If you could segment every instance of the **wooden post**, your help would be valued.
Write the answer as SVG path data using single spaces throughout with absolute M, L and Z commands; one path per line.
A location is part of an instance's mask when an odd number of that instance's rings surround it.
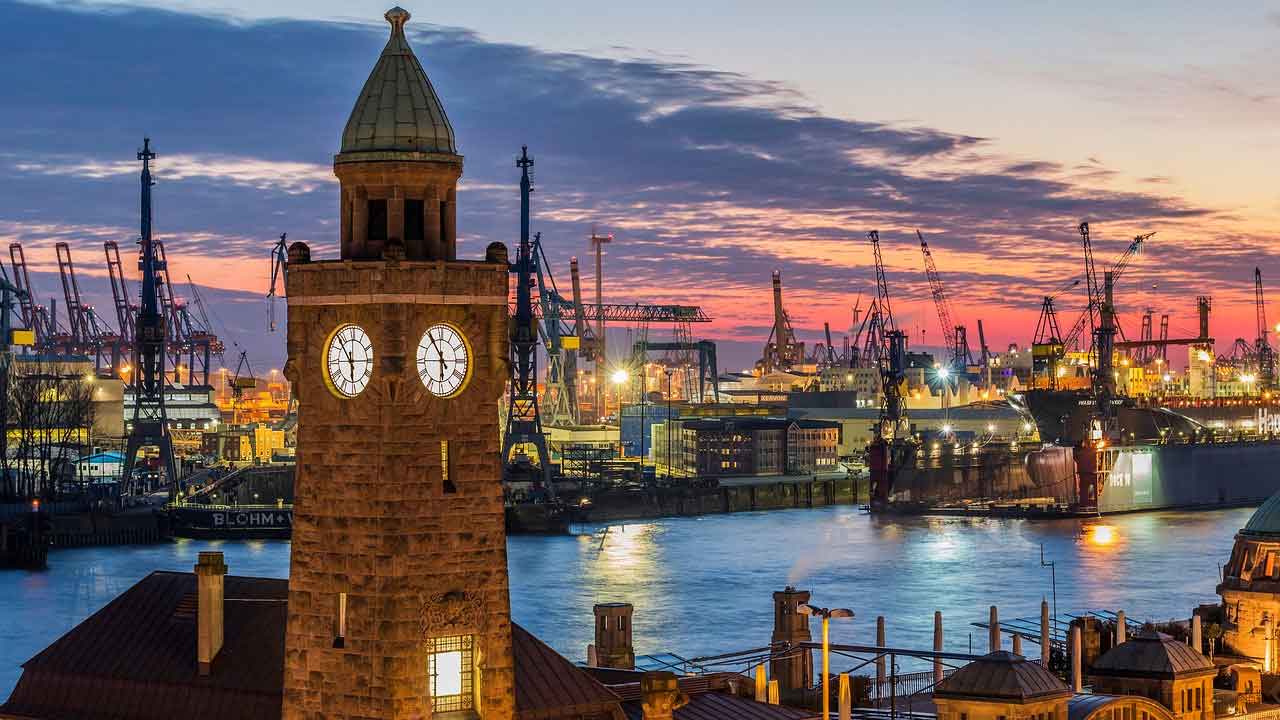
M 768 683 L 768 691 L 767 700 L 768 704 L 777 705 L 779 704 L 779 687 L 777 679 L 770 679 Z
M 1049 667 L 1051 656 L 1051 636 L 1049 616 L 1049 606 L 1048 601 L 1042 599 L 1041 608 L 1040 629 L 1041 663 L 1045 668 Z
M 1127 641 L 1127 633 L 1126 618 L 1124 610 L 1119 610 L 1117 613 L 1117 620 L 1115 636 L 1115 642 L 1117 645 L 1122 644 Z
M 1012 653 L 1018 656 L 1022 656 L 1022 637 L 1017 634 L 1013 634 L 1012 639 Z
M 754 675 L 755 687 L 754 699 L 758 702 L 764 703 L 768 701 L 769 684 L 767 679 L 764 665 L 762 664 L 756 667 Z
M 997 606 L 991 605 L 989 611 L 989 652 L 998 652 L 1001 648 L 1001 640 Z
M 886 646 L 886 635 L 885 620 L 884 616 L 878 616 L 876 622 L 876 646 L 882 648 Z M 877 656 L 875 663 L 876 671 L 877 694 L 878 694 L 885 679 L 885 657 L 881 654 Z
M 934 619 L 933 650 L 936 652 L 942 652 L 943 648 L 943 617 L 941 611 L 935 611 Z M 940 683 L 944 678 L 944 671 L 941 658 L 935 657 L 933 662 L 934 678 L 934 683 Z
M 1202 620 L 1200 615 L 1194 614 L 1192 618 L 1192 636 L 1193 648 L 1198 652 L 1203 653 L 1203 649 Z

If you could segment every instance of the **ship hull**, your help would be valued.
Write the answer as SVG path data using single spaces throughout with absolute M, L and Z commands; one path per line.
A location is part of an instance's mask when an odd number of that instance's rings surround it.
M 894 513 L 1042 517 L 1070 517 L 1176 509 L 1206 509 L 1257 504 L 1280 490 L 1280 441 L 1261 440 L 1224 443 L 1156 444 L 1125 446 L 1101 450 L 1095 503 L 1088 489 L 1088 474 L 1078 471 L 1079 450 L 1053 447 L 1004 454 L 979 461 L 945 457 L 916 457 L 896 470 L 891 501 L 879 509 Z

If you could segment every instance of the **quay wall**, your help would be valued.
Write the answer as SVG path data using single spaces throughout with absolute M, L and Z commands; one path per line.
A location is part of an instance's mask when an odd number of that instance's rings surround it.
M 588 518 L 592 522 L 773 510 L 859 504 L 868 501 L 867 479 L 761 478 L 753 481 L 728 483 L 715 487 L 661 487 L 630 491 L 618 490 L 601 492 L 593 496 Z
M 49 539 L 53 548 L 132 544 L 154 543 L 169 539 L 171 535 L 167 516 L 157 512 L 133 512 L 112 515 L 88 512 L 76 514 L 55 514 L 50 517 Z

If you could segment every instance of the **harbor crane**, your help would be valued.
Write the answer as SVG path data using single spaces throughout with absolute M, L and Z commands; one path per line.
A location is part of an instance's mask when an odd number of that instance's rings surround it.
M 905 378 L 906 350 L 906 335 L 897 328 L 892 314 L 878 231 L 872 230 L 867 234 L 872 246 L 877 282 L 877 298 L 873 308 L 874 320 L 868 336 L 868 348 L 875 353 L 875 362 L 880 372 L 882 395 L 880 412 L 873 439 L 868 448 L 868 462 L 871 478 L 871 503 L 873 507 L 882 507 L 888 503 L 893 489 L 897 468 L 905 464 L 914 446 L 908 442 L 908 428 L 902 394 L 902 385 Z
M 134 357 L 131 387 L 135 398 L 134 412 L 125 457 L 122 477 L 127 487 L 135 494 L 144 489 L 136 480 L 133 472 L 141 450 L 149 446 L 158 448 L 162 467 L 166 474 L 170 497 L 175 497 L 178 479 L 165 403 L 167 323 L 160 302 L 160 272 L 163 261 L 158 253 L 152 233 L 152 213 L 151 190 L 153 183 L 149 162 L 157 156 L 150 148 L 149 138 L 145 138 L 143 148 L 136 155 L 143 164 L 141 179 L 141 255 L 139 265 L 142 276 L 139 310 L 136 319 L 137 337 L 134 346 Z
M 271 255 L 271 284 L 267 295 L 268 301 L 269 331 L 273 332 L 277 330 L 276 313 L 277 283 L 283 287 L 286 283 L 288 253 L 286 243 L 287 233 L 282 233 L 273 248 Z
M 762 359 L 761 368 L 765 374 L 778 371 L 787 371 L 803 363 L 805 356 L 803 343 L 798 342 L 790 317 L 783 304 L 781 273 L 775 269 L 771 274 L 773 301 L 773 322 L 770 335 L 767 339 Z
M 19 309 L 24 325 L 34 331 L 36 347 L 45 346 L 52 342 L 54 336 L 59 332 L 55 315 L 48 306 L 37 304 L 34 287 L 31 283 L 22 245 L 18 243 L 10 243 L 10 255 L 13 268 L 13 282 L 19 302 Z
M 950 366 L 952 383 L 957 382 L 959 375 L 965 372 L 968 366 L 974 364 L 971 350 L 967 338 L 967 330 L 965 326 L 954 322 L 951 305 L 946 293 L 935 262 L 928 245 L 921 232 L 917 229 L 916 234 L 920 244 L 931 293 L 947 347 L 951 353 Z
M 1254 346 L 1254 350 L 1257 360 L 1259 383 L 1261 388 L 1269 389 L 1274 386 L 1276 378 L 1276 371 L 1275 352 L 1268 340 L 1269 328 L 1267 324 L 1264 293 L 1260 267 L 1255 267 L 1254 277 L 1255 283 L 1256 335 Z
M 533 302 L 534 269 L 535 263 L 530 233 L 530 195 L 533 191 L 530 173 L 534 163 L 527 153 L 527 147 L 523 147 L 515 165 L 521 169 L 520 194 L 520 238 L 516 261 L 510 269 L 516 277 L 516 305 L 510 329 L 510 362 L 512 371 L 502 452 L 504 475 L 512 478 L 514 469 L 528 459 L 526 450 L 533 449 L 537 455 L 537 477 L 548 492 L 554 494 L 550 480 L 550 458 L 543 429 L 537 391 L 537 348 L 538 334 Z

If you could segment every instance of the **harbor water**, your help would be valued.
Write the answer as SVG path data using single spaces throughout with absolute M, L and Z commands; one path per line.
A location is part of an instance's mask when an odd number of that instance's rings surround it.
M 583 660 L 592 634 L 592 604 L 625 600 L 635 605 L 634 635 L 637 653 L 671 652 L 689 658 L 757 647 L 768 642 L 772 622 L 771 593 L 789 584 L 813 591 L 814 604 L 854 609 L 855 619 L 832 623 L 832 641 L 873 644 L 876 615 L 885 615 L 890 646 L 929 648 L 934 610 L 943 611 L 948 651 L 985 650 L 986 632 L 969 624 L 986 620 L 989 604 L 999 604 L 1002 619 L 1038 616 L 1040 599 L 1052 596 L 1051 570 L 1041 565 L 1041 553 L 1054 564 L 1058 613 L 1123 608 L 1133 620 L 1186 618 L 1198 603 L 1212 602 L 1220 565 L 1228 559 L 1234 533 L 1245 524 L 1253 509 L 1135 514 L 1092 520 L 1051 520 L 871 517 L 848 506 L 657 520 L 623 525 L 580 527 L 572 537 L 513 536 L 508 542 L 513 618 L 574 661 Z M 155 545 L 59 550 L 51 553 L 47 572 L 0 571 L 0 699 L 9 695 L 20 674 L 20 664 L 154 569 L 190 571 L 200 550 L 224 551 L 231 574 L 285 578 L 289 570 L 288 541 L 179 541 Z M 1025 651 L 1036 656 L 1038 649 L 1029 643 Z

